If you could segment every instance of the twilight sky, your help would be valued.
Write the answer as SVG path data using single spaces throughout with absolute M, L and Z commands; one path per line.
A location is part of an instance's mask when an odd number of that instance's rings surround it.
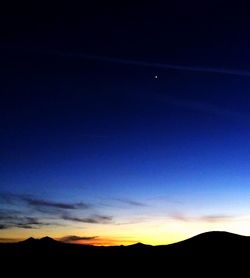
M 26 15 L 10 14 L 1 16 L 1 25 L 6 27 L 1 32 L 0 137 L 0 241 L 20 240 L 31 236 L 40 237 L 47 235 L 68 242 L 89 243 L 101 245 L 129 244 L 140 241 L 151 244 L 165 244 L 184 239 L 199 233 L 211 230 L 221 230 L 250 235 L 250 171 L 250 62 L 249 58 L 250 40 L 250 24 L 248 7 L 225 6 L 221 0 L 216 5 L 196 6 L 189 4 L 167 6 L 162 4 L 139 6 L 99 4 L 79 7 L 78 12 L 62 4 L 59 10 L 51 10 L 52 14 L 46 16 L 40 10 Z

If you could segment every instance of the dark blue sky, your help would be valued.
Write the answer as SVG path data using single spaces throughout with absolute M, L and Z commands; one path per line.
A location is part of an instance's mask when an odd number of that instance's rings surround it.
M 249 193 L 250 116 L 249 35 L 249 21 L 244 7 L 233 8 L 218 1 L 217 5 L 204 8 L 190 5 L 181 9 L 176 6 L 134 7 L 127 6 L 122 8 L 111 6 L 87 7 L 81 15 L 61 15 L 44 17 L 40 15 L 5 15 L 0 19 L 7 27 L 1 35 L 3 43 L 1 50 L 0 156 L 2 206 L 0 216 L 2 235 L 20 238 L 30 234 L 38 235 L 48 233 L 57 236 L 62 236 L 69 232 L 80 234 L 78 224 L 90 225 L 97 224 L 99 228 L 88 228 L 87 236 L 104 236 L 126 242 L 125 236 L 154 243 L 153 238 L 160 237 L 162 242 L 176 240 L 208 228 L 230 229 L 237 232 L 246 233 L 250 232 L 242 226 L 250 211 L 247 205 Z M 62 203 L 77 208 L 79 203 L 91 204 L 86 212 L 82 207 L 69 215 Z M 129 234 L 126 227 L 127 222 L 137 225 L 134 234 Z M 107 220 L 114 231 L 124 221 L 121 229 L 112 234 L 107 231 Z M 152 229 L 146 236 L 140 230 L 148 223 Z M 59 224 L 58 233 L 47 228 Z M 13 220 L 18 208 L 19 222 Z M 28 214 L 32 214 L 33 220 L 28 219 Z M 218 226 L 209 226 L 212 222 Z M 154 228 L 161 224 L 163 228 Z M 169 230 L 163 225 L 170 225 Z

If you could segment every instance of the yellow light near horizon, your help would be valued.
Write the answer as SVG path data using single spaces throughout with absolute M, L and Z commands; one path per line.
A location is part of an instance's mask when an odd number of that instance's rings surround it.
M 96 238 L 91 240 L 84 240 L 77 242 L 83 244 L 106 245 L 129 245 L 137 242 L 141 242 L 145 244 L 156 245 L 168 244 L 180 241 L 204 232 L 216 230 L 225 231 L 246 235 L 250 235 L 249 217 L 241 217 L 241 218 L 218 221 L 210 221 L 192 220 L 188 221 L 174 220 L 167 220 L 162 218 L 140 223 L 133 224 L 115 225 L 116 224 L 95 225 L 91 224 L 83 228 L 65 227 L 56 227 L 49 226 L 38 229 L 26 229 L 14 228 L 6 230 L 0 230 L 0 238 L 4 239 L 11 239 L 22 240 L 29 237 L 40 238 L 45 236 L 49 236 L 53 238 L 58 239 L 68 235 L 74 235 L 82 237 L 91 237 L 96 236 Z

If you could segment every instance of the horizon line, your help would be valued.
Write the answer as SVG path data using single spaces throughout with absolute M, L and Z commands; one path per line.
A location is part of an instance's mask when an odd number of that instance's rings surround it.
M 212 230 L 210 231 L 202 232 L 175 242 L 163 244 L 152 244 L 144 243 L 140 241 L 133 241 L 135 242 L 133 243 L 128 244 L 122 243 L 125 241 L 121 240 L 121 243 L 122 244 L 110 245 L 104 244 L 82 243 L 75 241 L 77 242 L 71 241 L 73 242 L 67 241 L 62 241 L 63 237 L 59 238 L 55 237 L 44 236 L 39 238 L 32 237 L 22 238 L 24 239 L 16 238 L 0 238 L 0 244 L 12 244 L 21 243 L 25 242 L 29 240 L 39 241 L 45 239 L 47 239 L 58 243 L 67 244 L 81 245 L 85 246 L 104 247 L 128 246 L 131 246 L 139 244 L 146 246 L 153 246 L 151 247 L 158 246 L 166 246 L 185 241 L 196 237 L 201 235 L 215 233 L 221 233 L 244 237 L 250 237 L 250 236 L 240 234 L 226 231 L 224 230 Z M 77 241 L 81 241 L 80 239 Z M 118 241 L 120 240 L 115 240 Z

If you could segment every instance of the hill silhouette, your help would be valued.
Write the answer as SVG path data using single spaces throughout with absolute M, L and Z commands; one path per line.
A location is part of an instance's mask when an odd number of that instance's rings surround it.
M 60 242 L 53 239 L 47 236 L 45 237 L 44 237 L 40 239 L 35 239 L 32 237 L 29 238 L 23 241 L 19 242 L 19 244 L 29 245 L 32 246 L 30 245 L 44 246 L 49 245 L 47 246 L 53 245 L 61 243 Z
M 24 241 L 16 243 L 4 243 L 0 244 L 0 258 L 3 265 L 12 264 L 24 266 L 28 264 L 29 268 L 42 265 L 44 269 L 54 269 L 58 272 L 66 269 L 90 271 L 93 275 L 98 272 L 103 274 L 109 269 L 109 277 L 115 268 L 121 269 L 124 273 L 132 271 L 143 275 L 153 271 L 155 273 L 162 271 L 175 274 L 183 272 L 192 274 L 200 268 L 207 272 L 220 270 L 227 271 L 234 268 L 240 270 L 247 266 L 250 247 L 250 237 L 224 232 L 207 232 L 177 243 L 166 245 L 153 246 L 140 243 L 127 246 L 100 247 L 94 246 L 63 243 L 48 237 L 40 239 L 30 238 Z

